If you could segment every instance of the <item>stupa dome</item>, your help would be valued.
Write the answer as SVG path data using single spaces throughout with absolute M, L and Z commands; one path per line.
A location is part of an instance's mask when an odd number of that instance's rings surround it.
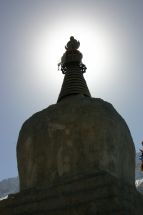
M 59 103 L 48 107 L 47 109 L 35 114 L 25 122 L 21 130 L 17 147 L 19 172 L 21 189 L 25 189 L 33 187 L 47 186 L 65 178 L 72 177 L 83 173 L 92 174 L 100 170 L 106 171 L 120 179 L 134 185 L 134 164 L 135 166 L 134 157 L 134 146 L 130 132 L 124 120 L 117 112 L 112 105 L 100 99 L 89 98 L 80 95 L 76 95 L 65 99 Z

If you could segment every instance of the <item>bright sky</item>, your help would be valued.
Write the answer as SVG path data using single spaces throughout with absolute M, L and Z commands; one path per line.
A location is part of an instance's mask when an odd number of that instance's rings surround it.
M 142 94 L 143 76 L 143 0 L 74 0 L 70 1 L 66 0 L 0 0 L 0 101 L 0 180 L 9 177 L 17 176 L 16 145 L 19 131 L 24 121 L 34 113 L 43 109 L 51 104 L 56 103 L 61 86 L 63 78 L 62 72 L 57 70 L 57 66 L 64 51 L 64 47 L 72 35 L 81 42 L 80 50 L 83 54 L 83 62 L 87 67 L 87 72 L 85 76 L 88 86 L 93 97 L 101 98 L 113 104 L 115 108 L 123 117 L 126 121 L 130 129 L 137 151 L 139 150 L 140 144 L 143 139 L 143 113 L 142 115 L 143 106 Z

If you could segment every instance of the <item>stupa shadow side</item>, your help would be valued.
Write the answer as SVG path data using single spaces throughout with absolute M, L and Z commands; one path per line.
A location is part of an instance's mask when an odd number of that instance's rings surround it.
M 5 215 L 45 214 L 52 215 L 135 215 L 141 215 L 143 210 L 143 196 L 135 190 L 135 150 L 133 141 L 128 126 L 112 105 L 100 99 L 92 98 L 83 75 L 86 70 L 86 66 L 82 62 L 82 55 L 78 50 L 80 43 L 71 37 L 66 47 L 66 51 L 63 56 L 59 65 L 65 77 L 57 103 L 35 114 L 26 121 L 23 125 L 20 132 L 17 145 L 17 157 L 20 182 L 20 191 L 18 194 L 10 195 L 8 199 L 0 202 L 0 214 Z

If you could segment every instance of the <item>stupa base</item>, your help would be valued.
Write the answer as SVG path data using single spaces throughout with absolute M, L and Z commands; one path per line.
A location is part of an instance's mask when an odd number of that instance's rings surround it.
M 46 188 L 35 189 L 31 189 L 15 194 L 10 195 L 9 198 L 0 202 L 0 214 L 3 215 L 68 215 L 131 215 L 142 215 L 143 211 L 143 196 L 132 186 L 120 181 L 115 177 L 104 171 L 100 171 L 98 172 L 85 174 L 83 175 L 73 176 L 73 178 L 63 178 L 58 182 L 53 185 Z

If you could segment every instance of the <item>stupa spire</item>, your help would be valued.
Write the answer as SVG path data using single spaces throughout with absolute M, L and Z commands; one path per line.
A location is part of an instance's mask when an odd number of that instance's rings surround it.
M 65 47 L 66 50 L 61 59 L 61 62 L 57 65 L 61 67 L 61 70 L 64 75 L 65 75 L 61 90 L 60 94 L 57 102 L 59 102 L 64 98 L 71 95 L 80 94 L 86 96 L 91 97 L 90 93 L 85 80 L 83 76 L 83 73 L 86 72 L 86 67 L 82 62 L 82 54 L 78 49 L 80 45 L 80 42 L 76 40 L 72 35 L 70 38 L 70 40 Z

